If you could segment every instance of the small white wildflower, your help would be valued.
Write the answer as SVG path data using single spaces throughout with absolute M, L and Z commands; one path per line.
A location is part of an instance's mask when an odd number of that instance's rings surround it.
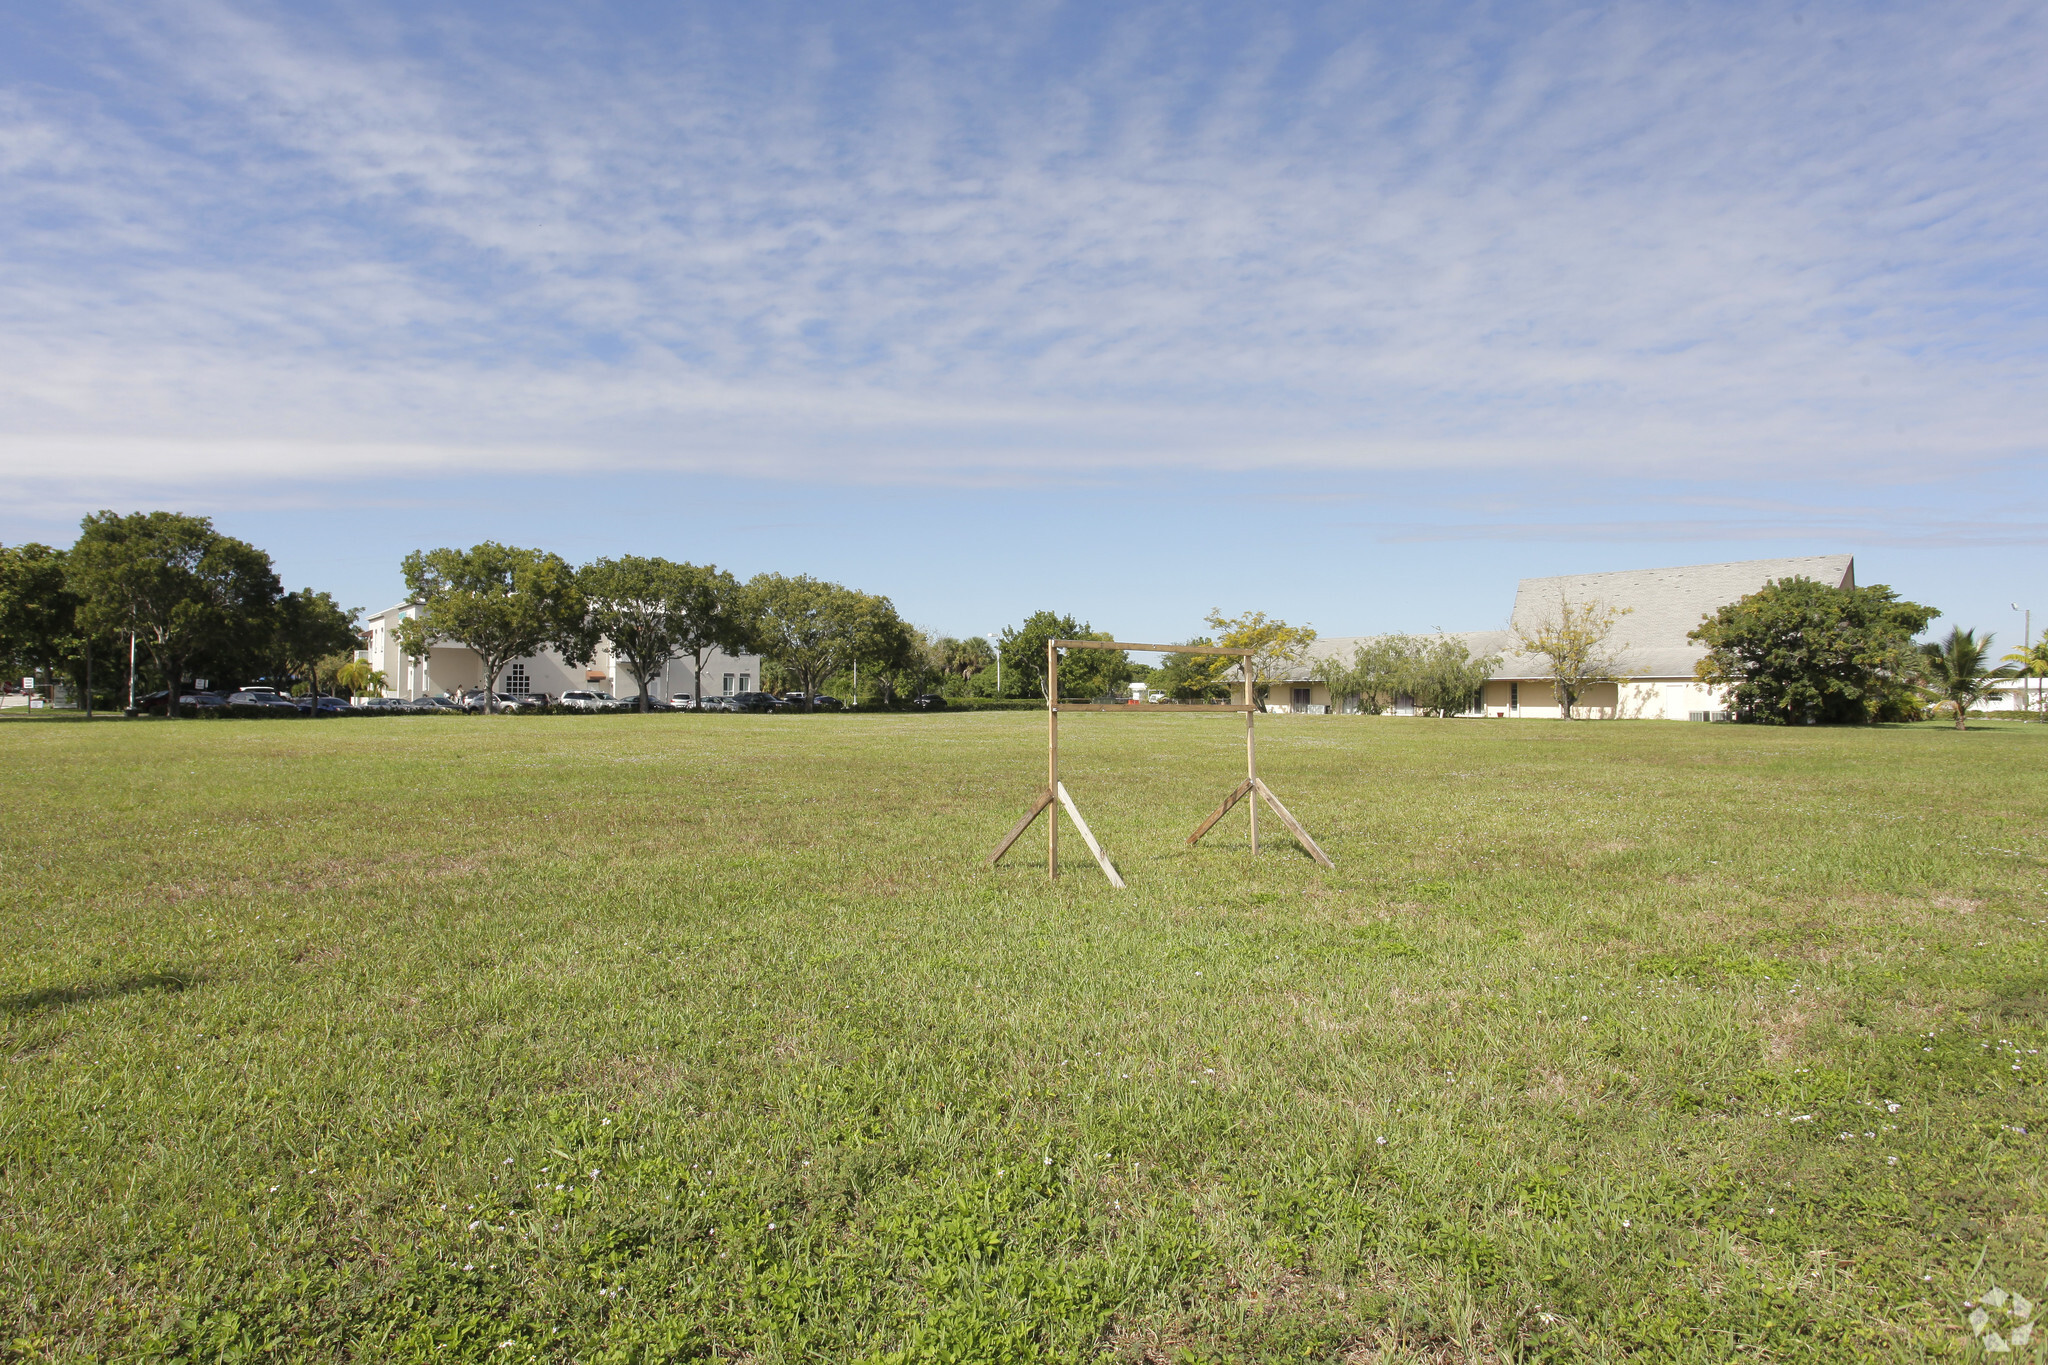
M 269 1192 L 276 1192 L 279 1188 L 279 1186 L 274 1185 L 269 1188 Z
M 1380 1136 L 1376 1138 L 1376 1145 L 1386 1145 L 1387 1140 L 1384 1136 Z
M 508 1165 L 513 1165 L 513 1158 L 505 1158 L 501 1164 Z

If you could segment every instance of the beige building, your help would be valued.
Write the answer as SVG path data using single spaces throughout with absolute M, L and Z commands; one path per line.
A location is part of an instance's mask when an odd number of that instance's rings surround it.
M 1627 611 L 1616 623 L 1609 642 L 1617 651 L 1621 683 L 1598 685 L 1576 703 L 1573 714 L 1590 718 L 1705 719 L 1724 711 L 1723 697 L 1695 680 L 1694 667 L 1707 651 L 1686 636 L 1708 615 L 1776 580 L 1800 576 L 1838 587 L 1855 587 L 1853 556 L 1844 554 L 1526 579 L 1520 581 L 1508 629 L 1457 633 L 1475 656 L 1500 655 L 1501 661 L 1468 714 L 1516 718 L 1556 718 L 1560 713 L 1544 659 L 1515 652 L 1515 627 L 1530 631 L 1568 599 L 1574 606 L 1595 603 Z M 1270 687 L 1268 708 L 1280 712 L 1327 712 L 1333 704 L 1327 686 L 1310 676 L 1318 659 L 1345 658 L 1375 636 L 1319 638 L 1304 661 Z M 1412 714 L 1412 704 L 1401 698 L 1394 710 Z M 1347 710 L 1358 708 L 1353 699 L 1337 699 Z
M 434 644 L 425 659 L 407 658 L 397 640 L 398 624 L 418 616 L 418 604 L 403 603 L 371 616 L 365 624 L 365 648 L 357 654 L 386 676 L 386 695 L 407 698 L 455 694 L 483 686 L 481 661 L 473 651 L 456 645 Z M 513 697 L 542 692 L 554 698 L 569 690 L 599 691 L 622 697 L 638 695 L 638 682 L 629 664 L 613 655 L 608 642 L 601 641 L 589 664 L 573 667 L 551 650 L 510 662 L 499 675 L 498 690 Z M 728 695 L 757 689 L 761 675 L 759 656 L 713 653 L 707 660 L 702 677 L 703 695 Z M 658 700 L 694 694 L 695 679 L 692 661 L 678 658 L 650 682 L 649 695 Z

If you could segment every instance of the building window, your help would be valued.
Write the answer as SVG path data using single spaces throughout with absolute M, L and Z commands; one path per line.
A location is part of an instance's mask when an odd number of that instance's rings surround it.
M 1509 705 L 1510 709 L 1519 709 L 1519 684 L 1516 682 L 1511 682 L 1510 687 L 1510 694 Z
M 505 674 L 504 683 L 507 694 L 516 697 L 524 697 L 530 694 L 531 683 L 523 663 L 515 662 L 510 665 Z
M 723 692 L 728 695 L 732 694 L 734 690 L 734 674 L 727 673 L 723 675 Z
M 743 673 L 739 675 L 739 692 L 745 692 L 749 691 L 750 675 Z

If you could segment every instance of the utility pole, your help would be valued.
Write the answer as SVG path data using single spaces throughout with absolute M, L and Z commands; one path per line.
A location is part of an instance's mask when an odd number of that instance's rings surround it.
M 997 633 L 990 633 L 987 637 L 991 642 L 996 656 L 997 686 L 996 698 L 1001 699 L 1003 695 L 1002 685 L 1001 658 Z

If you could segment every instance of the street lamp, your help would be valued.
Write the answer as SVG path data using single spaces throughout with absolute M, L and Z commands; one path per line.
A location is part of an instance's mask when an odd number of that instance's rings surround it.
M 2031 658 L 2031 608 L 2023 608 L 2017 603 L 2011 603 L 2012 609 L 2024 612 L 2023 643 L 2022 657 L 2027 660 L 2025 665 L 2029 675 L 2035 675 L 2035 668 Z M 2040 702 L 2038 682 L 2033 688 L 2032 705 L 2027 709 L 2032 710 L 2037 708 Z M 2027 690 L 2023 683 L 2023 697 Z
M 986 638 L 992 643 L 992 650 L 995 654 L 997 669 L 997 687 L 996 698 L 1000 700 L 1002 696 L 1001 659 L 999 645 L 997 645 L 997 633 L 991 632 Z

